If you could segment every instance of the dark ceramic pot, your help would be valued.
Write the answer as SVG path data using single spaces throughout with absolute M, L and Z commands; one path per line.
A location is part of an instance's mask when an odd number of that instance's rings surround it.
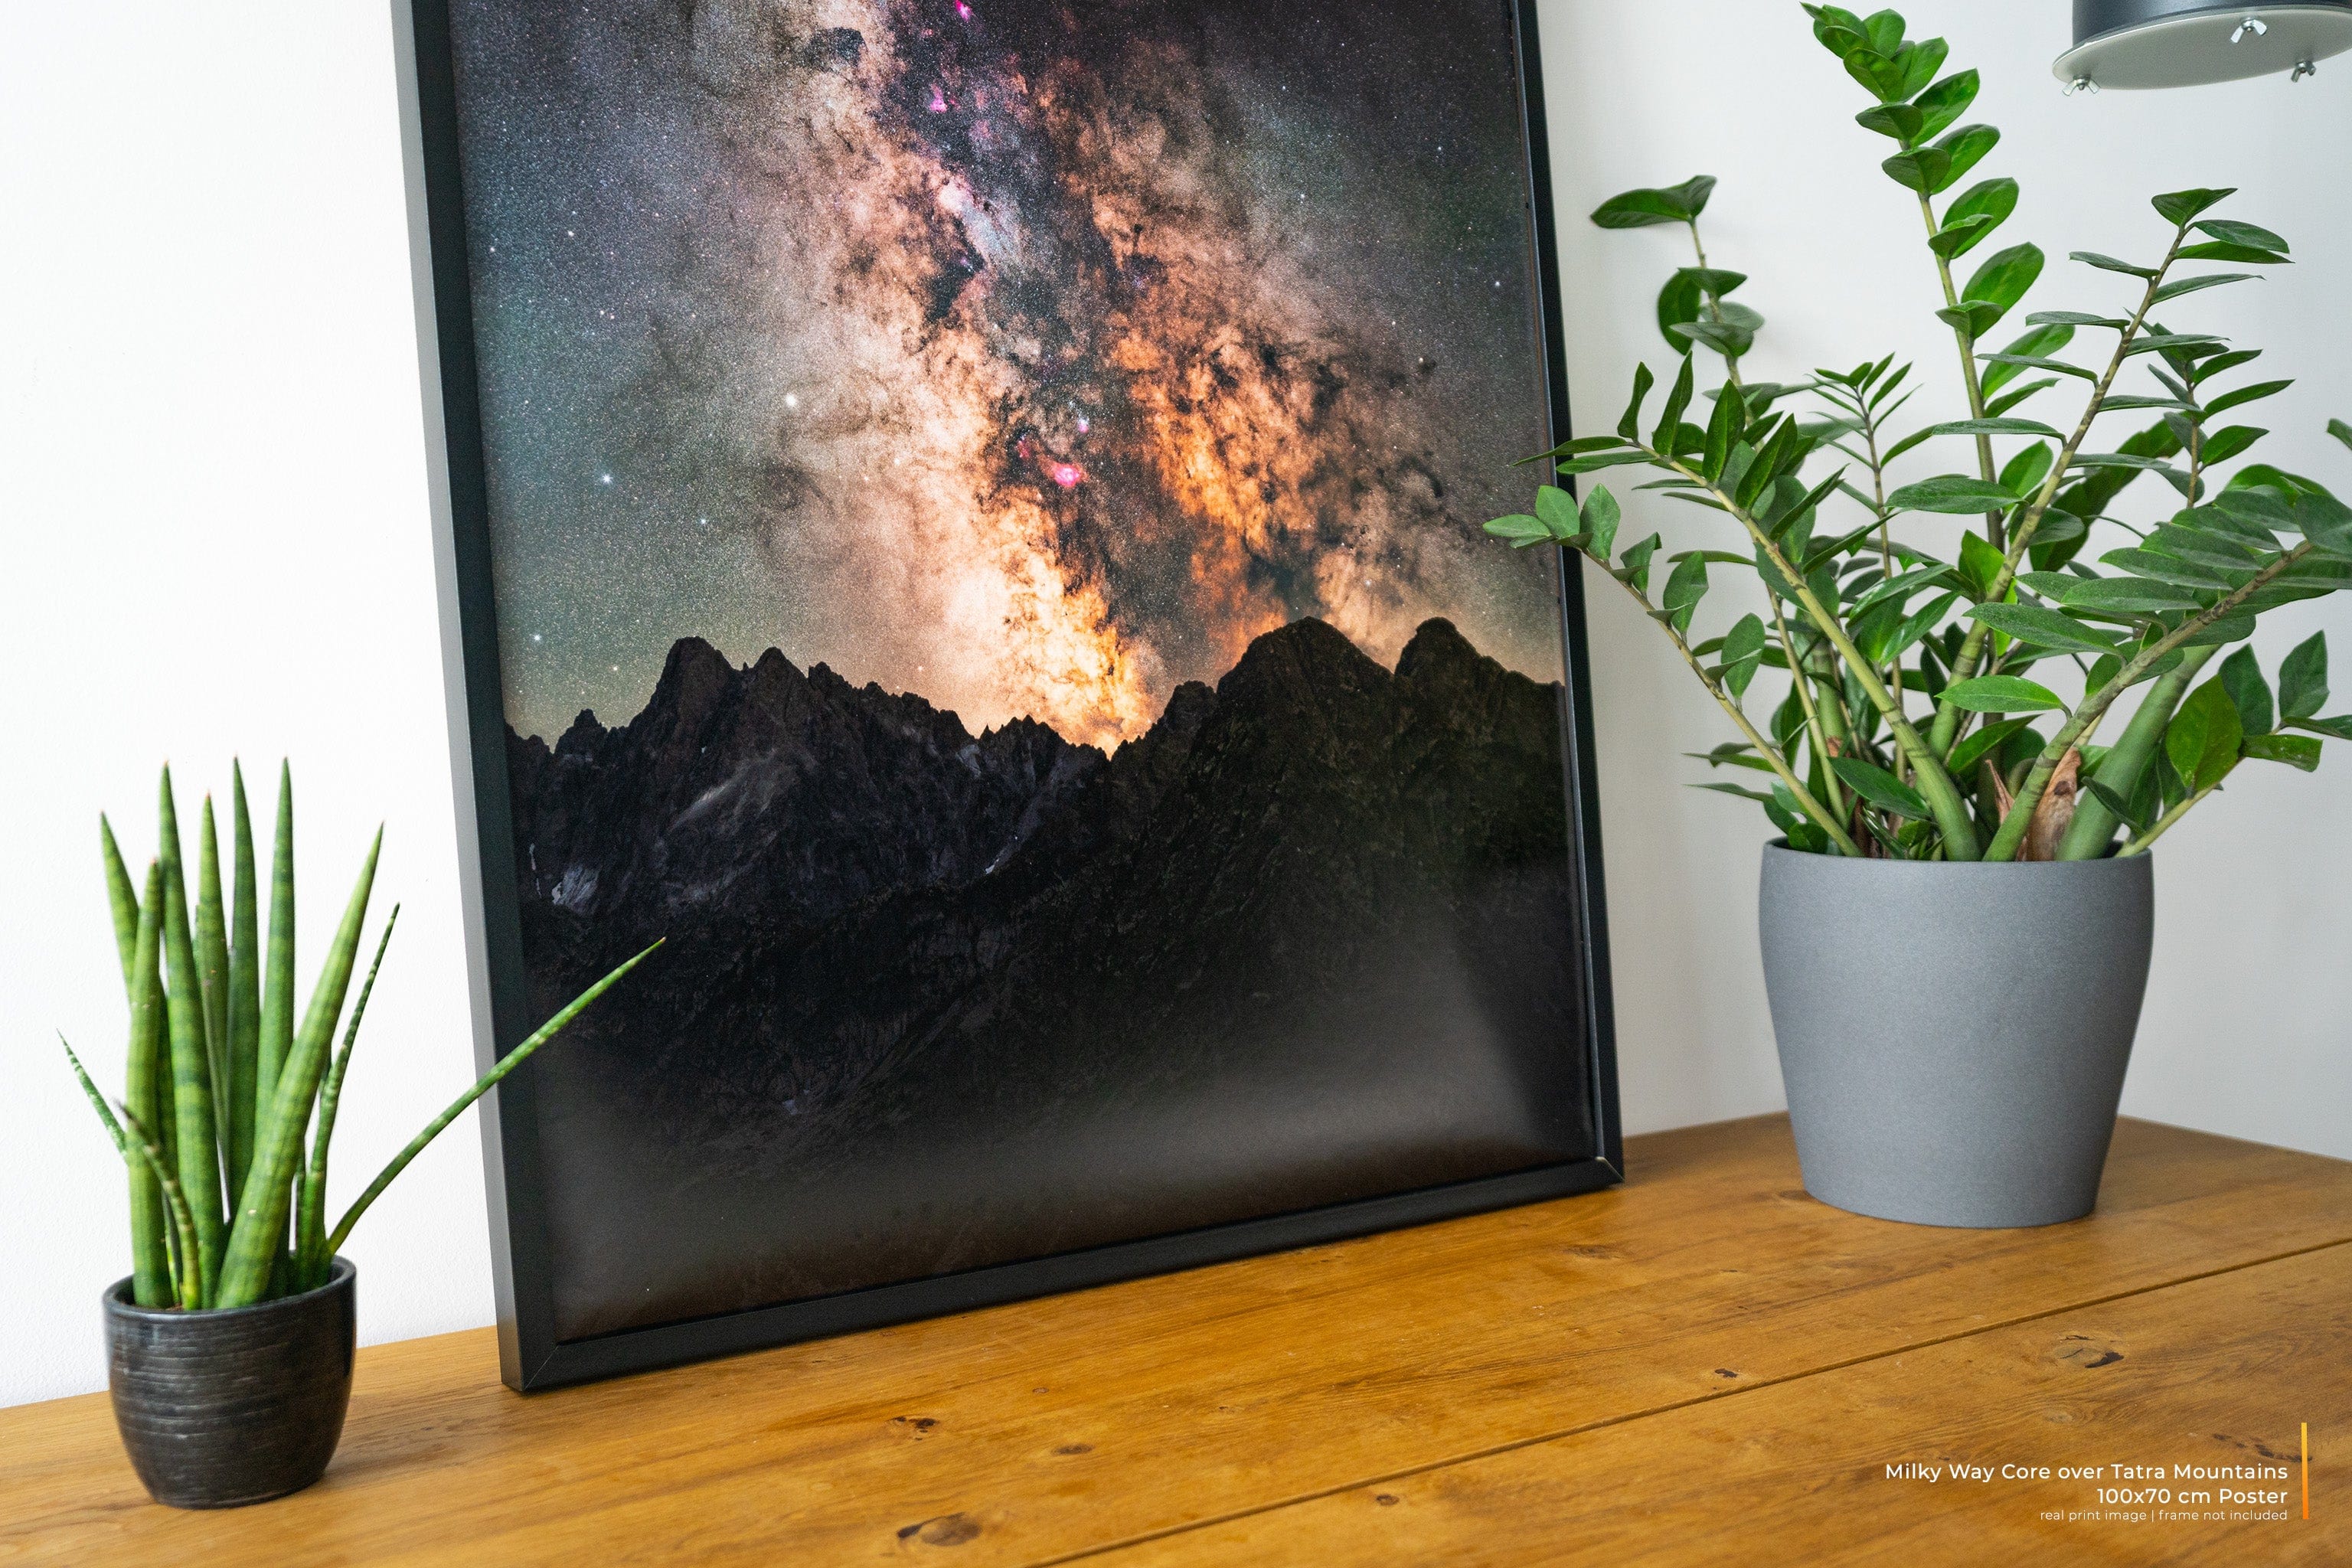
M 108 1290 L 104 1298 L 112 1405 L 124 1446 L 142 1482 L 157 1502 L 185 1509 L 229 1508 L 266 1500 L 302 1489 L 321 1477 L 338 1445 L 349 1402 L 355 1343 L 355 1271 L 348 1260 L 335 1258 L 328 1284 L 304 1294 L 226 1310 L 184 1312 L 133 1306 L 128 1278 Z

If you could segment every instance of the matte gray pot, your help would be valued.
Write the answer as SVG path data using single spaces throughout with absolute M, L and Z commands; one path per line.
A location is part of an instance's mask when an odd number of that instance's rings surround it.
M 1759 916 L 1768 993 L 1805 1186 L 1818 1199 L 1861 1215 L 1927 1225 L 1980 1227 L 2036 1226 L 2079 1218 L 2094 1208 L 2145 990 L 2152 943 L 2153 887 L 2150 859 L 1984 864 L 1861 859 L 1796 852 L 1777 844 L 1764 849 Z
M 355 1272 L 349 1261 L 336 1258 L 327 1285 L 303 1294 L 226 1310 L 180 1311 L 133 1306 L 129 1279 L 118 1282 L 103 1297 L 110 1356 L 110 1389 L 119 1430 L 136 1473 L 156 1501 L 184 1509 L 227 1508 L 266 1500 L 306 1488 L 321 1477 L 338 1445 L 348 1405 L 355 1345 Z

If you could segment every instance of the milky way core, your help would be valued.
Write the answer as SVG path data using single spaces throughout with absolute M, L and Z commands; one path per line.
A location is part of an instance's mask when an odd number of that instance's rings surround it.
M 520 732 L 553 736 L 583 707 L 621 723 L 640 708 L 673 641 L 696 634 L 745 663 L 767 648 L 954 710 L 974 731 L 1025 714 L 1076 740 L 1110 746 L 1148 728 L 1178 682 L 1218 678 L 1255 636 L 1306 616 L 1322 616 L 1384 661 L 1431 616 L 1451 617 L 1477 646 L 1538 680 L 1560 676 L 1559 610 L 1549 569 L 1479 535 L 1521 489 L 1508 464 L 1546 443 L 1524 154 L 1510 23 L 1496 0 L 1124 0 L 1066 5 L 1027 0 L 459 0 L 454 13 L 508 716 Z

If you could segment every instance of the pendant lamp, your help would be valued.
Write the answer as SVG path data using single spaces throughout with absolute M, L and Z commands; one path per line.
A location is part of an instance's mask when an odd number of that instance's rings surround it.
M 2214 4 L 2211 0 L 2074 0 L 2074 46 L 2055 62 L 2054 73 L 2072 91 L 2165 88 L 2200 85 L 2284 73 L 2295 80 L 2315 73 L 2319 62 L 2352 47 L 2352 0 L 2310 0 L 2281 5 Z

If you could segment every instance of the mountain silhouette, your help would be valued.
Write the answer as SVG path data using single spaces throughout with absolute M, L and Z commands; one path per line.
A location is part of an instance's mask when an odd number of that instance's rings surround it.
M 658 935 L 669 944 L 538 1064 L 561 1337 L 575 1337 L 1486 1175 L 1591 1154 L 1558 689 L 1505 669 L 1440 619 L 1423 625 L 1391 672 L 1324 622 L 1307 618 L 1259 637 L 1216 686 L 1184 684 L 1149 731 L 1108 755 L 1024 719 L 973 737 L 953 713 L 769 653 L 740 669 L 700 638 L 677 642 L 643 712 L 610 731 L 584 712 L 555 744 L 509 737 L 527 972 L 545 1011 Z

